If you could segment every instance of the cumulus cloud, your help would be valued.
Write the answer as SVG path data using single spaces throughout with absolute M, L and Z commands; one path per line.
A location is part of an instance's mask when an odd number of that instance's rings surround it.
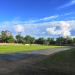
M 70 29 L 70 24 L 66 22 L 62 22 L 60 23 L 61 33 L 64 37 L 71 36 L 71 31 L 70 33 L 71 27 Z
M 53 26 L 53 27 L 45 29 L 51 34 L 54 35 L 62 35 L 64 37 L 71 36 L 71 26 L 68 22 L 62 21 L 60 21 L 59 24 L 57 23 L 58 24 Z M 58 26 L 59 28 L 56 27 Z
M 61 36 L 65 37 L 70 36 L 72 36 L 72 32 L 73 30 L 73 35 L 75 35 L 74 33 L 75 29 L 75 20 L 72 20 L 68 21 L 56 21 L 48 22 L 34 23 L 26 23 L 25 21 L 21 22 L 23 21 L 18 22 L 20 21 L 15 22 L 15 21 L 4 22 L 3 25 L 1 22 L 0 31 L 4 28 L 5 30 L 5 28 L 10 31 L 16 35 L 16 32 L 21 32 L 23 36 L 24 35 L 30 35 L 38 37 L 42 36 L 43 37 L 44 36 L 45 37 L 49 36 L 47 37 L 55 36 L 55 37 L 60 35 Z
M 24 32 L 25 29 L 24 26 L 17 24 L 19 25 L 15 25 L 14 27 L 16 32 Z
M 46 29 L 50 34 L 55 35 L 59 35 L 60 34 L 60 30 L 56 30 L 56 27 L 51 27 L 53 28 L 48 28 Z

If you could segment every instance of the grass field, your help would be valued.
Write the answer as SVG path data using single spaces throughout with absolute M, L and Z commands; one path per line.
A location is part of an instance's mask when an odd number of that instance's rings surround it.
M 55 48 L 62 47 L 60 46 L 50 46 L 38 45 L 29 45 L 17 44 L 1 44 L 0 47 L 0 53 L 7 53 L 18 52 L 22 52 L 33 51 L 42 49 Z
M 5 68 L 8 69 L 7 71 L 10 70 L 14 70 L 11 72 L 9 71 L 10 73 L 6 75 L 34 75 L 32 74 L 37 75 L 75 75 L 75 48 L 69 50 L 63 51 L 49 55 L 38 55 L 38 57 L 42 57 L 43 56 L 47 58 L 39 60 L 35 59 L 37 58 L 31 59 L 33 58 L 26 60 L 28 59 L 26 59 L 22 61 L 21 61 L 17 60 L 19 61 L 9 62 L 10 61 L 9 60 L 2 61 L 0 62 L 0 66 L 4 66 L 4 70 Z M 0 53 L 11 53 L 16 52 L 14 53 L 18 52 L 22 52 L 33 51 L 42 49 L 42 50 L 50 48 L 60 48 L 64 46 L 52 46 L 36 45 L 31 45 L 15 44 L 1 44 L 0 47 Z M 1 72 L 2 74 L 2 69 L 0 74 L 2 75 Z M 6 72 L 5 69 L 3 73 Z M 9 68 L 12 66 L 13 68 Z M 16 66 L 16 70 L 14 67 Z M 8 57 L 4 58 L 7 59 L 7 58 Z M 28 66 L 27 64 L 28 61 Z M 9 61 L 7 62 L 5 61 Z
M 44 69 L 48 71 L 46 72 L 48 72 L 52 75 L 75 75 L 75 48 L 73 48 L 73 49 L 65 51 L 64 51 L 57 53 L 54 54 L 49 56 L 47 59 L 42 61 L 37 64 L 36 65 L 40 64 L 38 65 L 40 66 L 39 69 Z

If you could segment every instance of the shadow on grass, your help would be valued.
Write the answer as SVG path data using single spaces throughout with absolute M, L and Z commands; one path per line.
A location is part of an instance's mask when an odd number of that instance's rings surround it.
M 0 75 L 75 75 L 75 49 L 71 49 L 73 50 L 65 51 L 61 52 L 50 55 L 36 54 L 28 54 L 22 53 L 8 54 L 0 54 Z
M 0 54 L 0 61 L 18 61 L 27 59 L 31 58 L 36 59 L 40 57 L 40 59 L 45 57 L 45 55 L 37 54 L 29 54 L 21 53 L 18 53 L 14 54 Z
M 41 55 L 41 54 L 30 54 L 30 53 L 26 53 L 26 54 L 25 53 L 14 53 L 14 54 L 0 54 L 0 75 L 29 75 L 29 74 L 32 75 L 33 74 L 33 71 L 32 70 L 35 70 L 31 68 L 34 66 L 34 64 L 42 60 L 46 59 L 47 57 L 46 55 Z M 32 74 L 30 72 L 32 72 Z M 31 71 L 29 72 L 29 71 Z M 35 73 L 37 73 L 35 72 Z M 30 69 L 31 69 L 31 70 Z

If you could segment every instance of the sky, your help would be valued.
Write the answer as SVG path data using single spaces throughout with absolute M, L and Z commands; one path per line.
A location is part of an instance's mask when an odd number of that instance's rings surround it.
M 60 36 L 65 37 L 69 36 L 71 37 L 75 37 L 75 0 L 0 0 L 0 33 L 3 30 L 9 30 L 14 36 L 20 32 L 21 34 L 25 36 L 26 35 L 30 35 L 37 38 L 38 37 L 51 37 L 55 38 Z

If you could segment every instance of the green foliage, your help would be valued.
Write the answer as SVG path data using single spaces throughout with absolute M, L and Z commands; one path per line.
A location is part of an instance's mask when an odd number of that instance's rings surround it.
M 25 43 L 28 44 L 33 44 L 35 40 L 35 38 L 28 35 L 24 37 Z
M 75 38 L 73 38 L 73 42 L 75 45 Z
M 1 35 L 2 42 L 7 43 L 13 43 L 14 42 L 14 38 L 12 34 L 7 31 L 3 31 L 2 30 Z
M 47 38 L 47 41 L 49 45 L 55 44 L 55 42 L 53 38 Z
M 14 43 L 14 38 L 11 34 L 11 36 L 7 37 L 7 43 Z
M 50 38 L 50 37 L 46 39 L 47 38 L 41 37 L 37 39 L 29 35 L 23 36 L 22 37 L 21 33 L 15 36 L 15 40 L 14 38 L 12 34 L 13 33 L 11 33 L 8 31 L 2 31 L 0 37 L 0 42 L 7 43 L 11 43 L 15 42 L 16 43 L 29 44 L 36 44 L 49 45 L 75 45 L 75 38 L 66 37 L 68 38 L 60 37 L 56 38 L 56 41 L 54 38 Z
M 1 35 L 2 41 L 5 42 L 7 41 L 7 37 L 5 32 L 3 31 L 2 30 Z
M 36 39 L 35 43 L 40 44 L 45 44 L 45 39 L 43 37 L 41 38 Z
M 57 44 L 60 45 L 72 45 L 73 43 L 73 42 L 72 38 L 68 37 L 66 38 L 60 37 L 56 39 Z
M 19 33 L 17 36 L 16 34 L 16 42 L 19 43 L 24 43 L 25 42 L 23 36 L 22 37 Z

